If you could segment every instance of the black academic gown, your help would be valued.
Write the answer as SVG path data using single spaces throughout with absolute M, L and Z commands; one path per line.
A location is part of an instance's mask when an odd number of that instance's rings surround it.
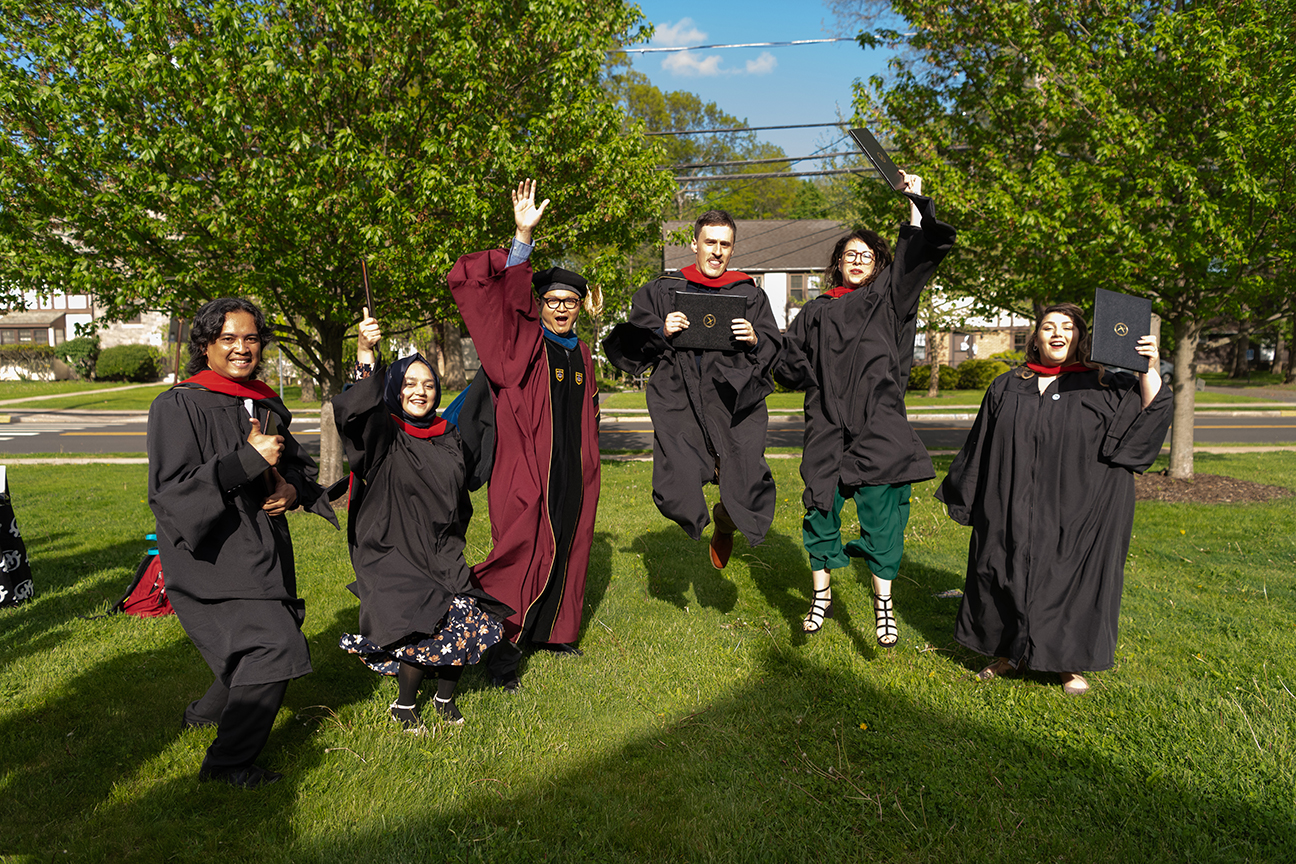
M 473 584 L 464 556 L 466 527 L 473 511 L 466 484 L 464 458 L 457 428 L 441 422 L 442 434 L 422 439 L 402 431 L 382 399 L 386 369 L 380 369 L 333 399 L 333 410 L 353 476 L 349 502 L 348 539 L 356 580 L 347 587 L 360 599 L 359 633 L 384 648 L 396 647 L 413 634 L 434 635 L 456 594 L 472 597 L 481 608 L 502 621 L 513 611 Z
M 269 464 L 247 440 L 252 428 L 242 398 L 183 386 L 164 391 L 151 404 L 148 423 L 148 499 L 156 518 L 159 553 L 169 596 L 184 628 L 217 677 L 226 687 L 263 684 L 297 678 L 311 671 L 308 648 L 300 629 L 305 603 L 297 597 L 293 551 L 286 516 L 270 516 L 261 509 L 268 491 L 261 479 Z M 276 470 L 297 490 L 297 505 L 337 523 L 326 496 L 315 480 L 317 466 L 289 432 L 290 414 L 277 398 L 254 401 L 254 411 L 264 430 L 273 410 L 285 445 Z
M 737 528 L 753 546 L 762 542 L 773 520 L 776 496 L 772 475 L 763 456 L 768 420 L 765 399 L 773 389 L 770 371 L 783 341 L 765 293 L 748 277 L 716 289 L 692 283 L 679 272 L 670 272 L 638 289 L 627 324 L 617 326 L 602 343 L 612 364 L 635 375 L 652 370 L 645 392 L 654 429 L 653 500 L 662 514 L 678 523 L 696 541 L 710 519 L 702 486 L 718 479 L 721 499 Z M 675 310 L 674 292 L 686 290 L 744 296 L 747 301 L 745 318 L 753 324 L 759 341 L 753 350 L 715 351 L 676 350 L 662 334 L 666 315 Z
M 801 473 L 805 486 L 803 502 L 806 507 L 830 512 L 838 485 L 852 488 L 920 482 L 936 476 L 928 452 L 908 422 L 903 398 L 912 361 L 916 316 L 921 292 L 955 241 L 955 229 L 936 219 L 931 198 L 912 196 L 922 215 L 921 227 L 906 225 L 900 231 L 893 262 L 869 284 L 836 298 L 824 294 L 805 304 L 784 335 L 784 351 L 774 369 L 774 378 L 786 386 L 805 391 L 805 427 Z
M 1021 379 L 1015 371 L 999 376 L 988 390 L 969 436 L 937 493 L 954 520 L 972 527 L 965 592 L 956 621 L 955 639 L 970 649 L 991 656 L 1003 656 L 1040 671 L 1075 672 L 1104 670 L 1113 666 L 1123 575 L 1135 508 L 1133 473 L 1145 471 L 1159 454 L 1174 410 L 1169 386 L 1163 386 L 1146 410 L 1141 410 L 1140 389 L 1134 375 L 1108 373 L 1103 387 L 1096 371 L 1063 374 L 1040 395 L 1036 378 Z

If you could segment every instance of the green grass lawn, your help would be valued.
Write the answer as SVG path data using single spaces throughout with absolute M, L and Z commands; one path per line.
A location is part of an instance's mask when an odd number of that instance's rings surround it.
M 146 411 L 155 397 L 171 385 L 159 384 L 149 386 L 54 399 L 43 399 L 10 405 L 0 405 L 0 414 L 9 411 L 58 410 L 129 410 Z M 122 382 L 57 381 L 53 382 L 0 382 L 0 401 L 83 391 L 122 388 Z M 311 410 L 318 411 L 321 404 L 317 401 L 305 402 L 301 400 L 300 386 L 288 386 L 282 395 L 286 406 L 293 411 Z M 444 409 L 459 391 L 447 391 L 442 394 L 441 404 Z
M 35 574 L 37 599 L 0 613 L 0 781 L 5 803 L 0 861 L 438 862 L 443 861 L 868 861 L 909 862 L 1280 861 L 1296 845 L 1296 591 L 1296 508 L 1288 501 L 1255 505 L 1138 505 L 1115 669 L 1091 676 L 1091 696 L 1066 699 L 1050 674 L 979 684 L 970 677 L 984 663 L 950 638 L 958 601 L 933 596 L 962 585 L 968 531 L 945 518 L 928 482 L 916 486 L 905 561 L 895 590 L 902 642 L 893 651 L 876 648 L 864 573 L 837 573 L 834 617 L 815 638 L 799 631 L 811 591 L 801 543 L 797 461 L 771 460 L 781 503 L 767 543 L 752 550 L 741 539 L 725 572 L 650 504 L 651 465 L 605 462 L 580 659 L 535 654 L 524 667 L 524 691 L 515 697 L 487 688 L 478 670 L 465 674 L 459 701 L 468 724 L 417 738 L 397 731 L 385 713 L 396 689 L 337 648 L 338 636 L 357 627 L 344 536 L 313 516 L 291 515 L 315 673 L 292 684 L 262 764 L 287 774 L 274 788 L 251 792 L 195 782 L 212 731 L 179 731 L 180 712 L 209 684 L 210 674 L 174 619 L 82 618 L 104 610 L 123 590 L 151 528 L 143 466 L 12 467 L 9 480 Z M 1197 455 L 1197 469 L 1296 488 L 1296 454 Z M 468 543 L 470 561 L 484 557 L 490 537 L 481 495 Z

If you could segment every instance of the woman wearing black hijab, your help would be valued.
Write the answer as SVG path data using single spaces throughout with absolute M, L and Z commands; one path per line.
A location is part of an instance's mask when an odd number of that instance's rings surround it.
M 420 730 L 422 723 L 415 699 L 427 671 L 434 670 L 439 681 L 434 705 L 442 720 L 456 724 L 464 722 L 452 696 L 463 667 L 478 662 L 484 651 L 504 637 L 500 621 L 513 611 L 471 584 L 464 554 L 466 528 L 471 512 L 458 430 L 435 415 L 441 391 L 431 364 L 418 354 L 375 368 L 374 348 L 382 338 L 380 326 L 367 310 L 359 328 L 357 383 L 332 402 L 352 473 L 347 536 L 357 580 L 347 587 L 360 598 L 360 633 L 343 635 L 340 647 L 359 656 L 373 671 L 398 677 L 398 697 L 391 707 L 391 716 L 407 730 Z

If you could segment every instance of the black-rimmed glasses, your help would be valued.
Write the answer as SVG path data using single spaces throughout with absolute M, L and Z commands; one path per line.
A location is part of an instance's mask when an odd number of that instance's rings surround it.
M 569 311 L 577 309 L 581 302 L 580 298 L 569 298 L 543 297 L 543 301 L 547 308 L 551 310 L 560 310 Z

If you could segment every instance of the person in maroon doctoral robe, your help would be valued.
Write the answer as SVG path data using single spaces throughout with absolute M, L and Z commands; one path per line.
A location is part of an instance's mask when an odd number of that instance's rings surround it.
M 593 313 L 599 301 L 581 276 L 556 267 L 533 275 L 529 262 L 533 232 L 549 202 L 535 203 L 535 182 L 527 179 L 512 193 L 516 231 L 511 251 L 491 250 L 461 256 L 448 276 L 450 288 L 478 352 L 494 406 L 495 440 L 488 496 L 493 548 L 486 559 L 472 568 L 474 578 L 485 592 L 517 611 L 505 622 L 507 641 L 495 647 L 486 659 L 494 684 L 513 691 L 519 687 L 520 646 L 527 643 L 563 653 L 578 654 L 585 585 L 600 485 L 598 438 L 598 395 L 590 348 L 576 338 L 574 328 L 582 303 Z

